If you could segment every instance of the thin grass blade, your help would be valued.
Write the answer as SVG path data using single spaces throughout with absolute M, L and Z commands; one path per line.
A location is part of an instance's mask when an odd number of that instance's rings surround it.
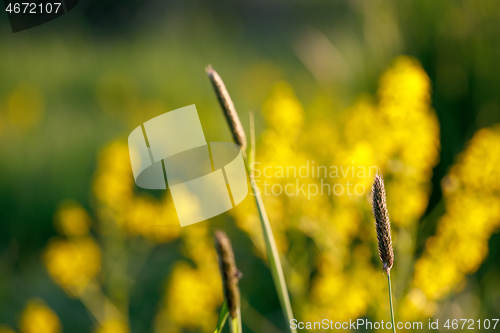
M 287 286 L 282 267 L 281 261 L 272 230 L 264 204 L 259 191 L 256 191 L 257 185 L 253 177 L 250 167 L 247 162 L 247 172 L 250 178 L 252 188 L 256 203 L 265 241 L 267 255 L 276 291 L 286 320 L 289 325 L 292 319 L 294 319 L 293 313 L 289 296 Z M 291 333 L 296 333 L 297 331 L 289 326 Z
M 219 317 L 217 325 L 213 333 L 218 333 L 222 332 L 222 330 L 229 316 L 229 309 L 227 303 L 228 302 L 224 302 L 221 308 Z

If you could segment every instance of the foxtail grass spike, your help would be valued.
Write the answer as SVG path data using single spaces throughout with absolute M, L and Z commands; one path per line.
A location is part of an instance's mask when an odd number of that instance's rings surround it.
M 237 113 L 235 109 L 234 105 L 226 88 L 221 78 L 215 70 L 210 65 L 206 68 L 206 72 L 211 82 L 217 96 L 219 102 L 224 112 L 227 121 L 231 130 L 234 139 L 236 143 L 241 149 L 244 153 L 245 152 L 247 144 L 246 136 Z
M 215 231 L 215 247 L 218 254 L 220 271 L 222 279 L 225 298 L 232 318 L 237 318 L 240 310 L 240 294 L 238 285 L 241 275 L 236 266 L 235 259 L 231 243 L 229 239 L 225 233 L 221 231 Z
M 373 214 L 375 218 L 379 255 L 383 264 L 383 268 L 388 274 L 393 265 L 394 257 L 392 245 L 391 230 L 390 222 L 386 202 L 385 188 L 383 179 L 381 175 L 376 174 L 372 190 L 373 198 L 372 196 Z

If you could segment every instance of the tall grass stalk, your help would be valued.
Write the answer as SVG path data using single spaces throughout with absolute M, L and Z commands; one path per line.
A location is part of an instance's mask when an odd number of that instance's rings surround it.
M 385 188 L 383 179 L 381 175 L 377 174 L 375 177 L 374 183 L 372 189 L 372 204 L 373 214 L 375 218 L 375 223 L 378 242 L 378 246 L 379 256 L 383 264 L 383 268 L 387 276 L 388 280 L 389 300 L 393 333 L 396 333 L 394 318 L 390 273 L 394 261 L 394 257 L 392 243 L 391 229 L 389 216 L 387 208 Z
M 275 287 L 288 327 L 290 327 L 290 321 L 294 318 L 286 283 L 280 258 L 277 248 L 272 229 L 259 191 L 256 190 L 257 185 L 254 179 L 251 166 L 245 152 L 246 148 L 246 137 L 242 126 L 229 94 L 222 80 L 216 71 L 209 65 L 206 70 L 220 104 L 223 110 L 232 133 L 235 143 L 239 145 L 242 150 L 244 156 L 247 173 L 250 179 L 252 189 L 255 199 L 266 245 L 266 251 Z M 252 125 L 252 143 L 250 155 L 251 163 L 253 163 L 255 150 L 253 127 Z M 296 333 L 295 329 L 290 328 L 291 333 Z M 253 114 L 251 123 L 253 126 Z
M 269 262 L 273 279 L 280 303 L 285 317 L 287 321 L 287 326 L 290 327 L 290 321 L 294 318 L 283 271 L 280 258 L 274 238 L 272 229 L 259 191 L 256 191 L 257 185 L 253 177 L 250 172 L 248 164 L 247 165 L 247 171 L 250 177 L 252 189 L 253 191 L 263 231 L 266 245 L 267 255 Z M 295 329 L 290 328 L 291 332 L 296 333 Z

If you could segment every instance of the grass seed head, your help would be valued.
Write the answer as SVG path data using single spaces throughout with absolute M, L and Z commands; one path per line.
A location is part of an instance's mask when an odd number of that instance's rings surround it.
M 232 318 L 236 318 L 240 304 L 240 293 L 238 285 L 241 275 L 236 266 L 235 259 L 231 243 L 229 239 L 225 233 L 221 231 L 215 231 L 215 247 L 218 254 L 219 261 L 219 265 L 223 283 L 223 289 L 230 313 Z
M 392 243 L 390 222 L 386 202 L 385 188 L 383 179 L 381 175 L 377 174 L 375 177 L 374 183 L 372 189 L 372 202 L 373 214 L 375 218 L 376 231 L 377 235 L 379 255 L 382 262 L 384 270 L 389 274 L 390 270 L 393 265 L 394 257 Z
M 215 70 L 210 65 L 206 68 L 206 72 L 211 82 L 230 128 L 235 142 L 241 149 L 244 153 L 247 145 L 246 136 L 235 108 L 230 96 L 221 78 Z

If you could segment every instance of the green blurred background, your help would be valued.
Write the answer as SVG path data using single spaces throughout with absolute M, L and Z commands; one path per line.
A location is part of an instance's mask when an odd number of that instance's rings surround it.
M 350 106 L 361 94 L 375 95 L 380 75 L 399 54 L 417 58 L 432 82 L 432 106 L 439 117 L 441 148 L 439 162 L 433 171 L 429 205 L 422 219 L 434 212 L 417 236 L 421 240 L 433 235 L 440 215 L 441 181 L 467 142 L 478 129 L 500 122 L 500 4 L 497 0 L 341 1 L 152 1 L 82 1 L 69 13 L 44 25 L 12 34 L 5 12 L 0 17 L 0 322 L 15 328 L 27 301 L 33 298 L 41 298 L 58 314 L 65 332 L 90 332 L 95 324 L 79 300 L 69 297 L 50 278 L 40 258 L 48 241 L 56 234 L 53 217 L 60 203 L 67 199 L 76 200 L 91 213 L 93 209 L 92 183 L 99 151 L 112 140 L 126 138 L 131 129 L 158 114 L 196 103 L 207 139 L 211 141 L 232 141 L 204 70 L 209 63 L 221 74 L 240 113 L 246 115 L 249 109 L 256 112 L 257 136 L 266 128 L 260 110 L 276 82 L 284 80 L 291 85 L 306 111 L 306 121 L 314 118 L 314 98 L 319 94 L 333 100 L 332 114 Z M 231 216 L 225 213 L 210 223 L 228 230 L 235 244 L 236 256 L 245 275 L 241 285 L 256 311 L 277 329 L 284 331 L 285 325 L 267 266 L 254 253 L 249 237 L 235 226 Z M 131 332 L 150 332 L 161 297 L 162 283 L 172 270 L 172 263 L 182 255 L 178 239 L 155 247 L 131 294 L 130 321 Z M 489 242 L 489 256 L 471 278 L 480 301 L 482 317 L 500 317 L 499 265 L 500 239 L 494 233 Z M 248 117 L 242 116 L 243 126 L 249 128 Z

